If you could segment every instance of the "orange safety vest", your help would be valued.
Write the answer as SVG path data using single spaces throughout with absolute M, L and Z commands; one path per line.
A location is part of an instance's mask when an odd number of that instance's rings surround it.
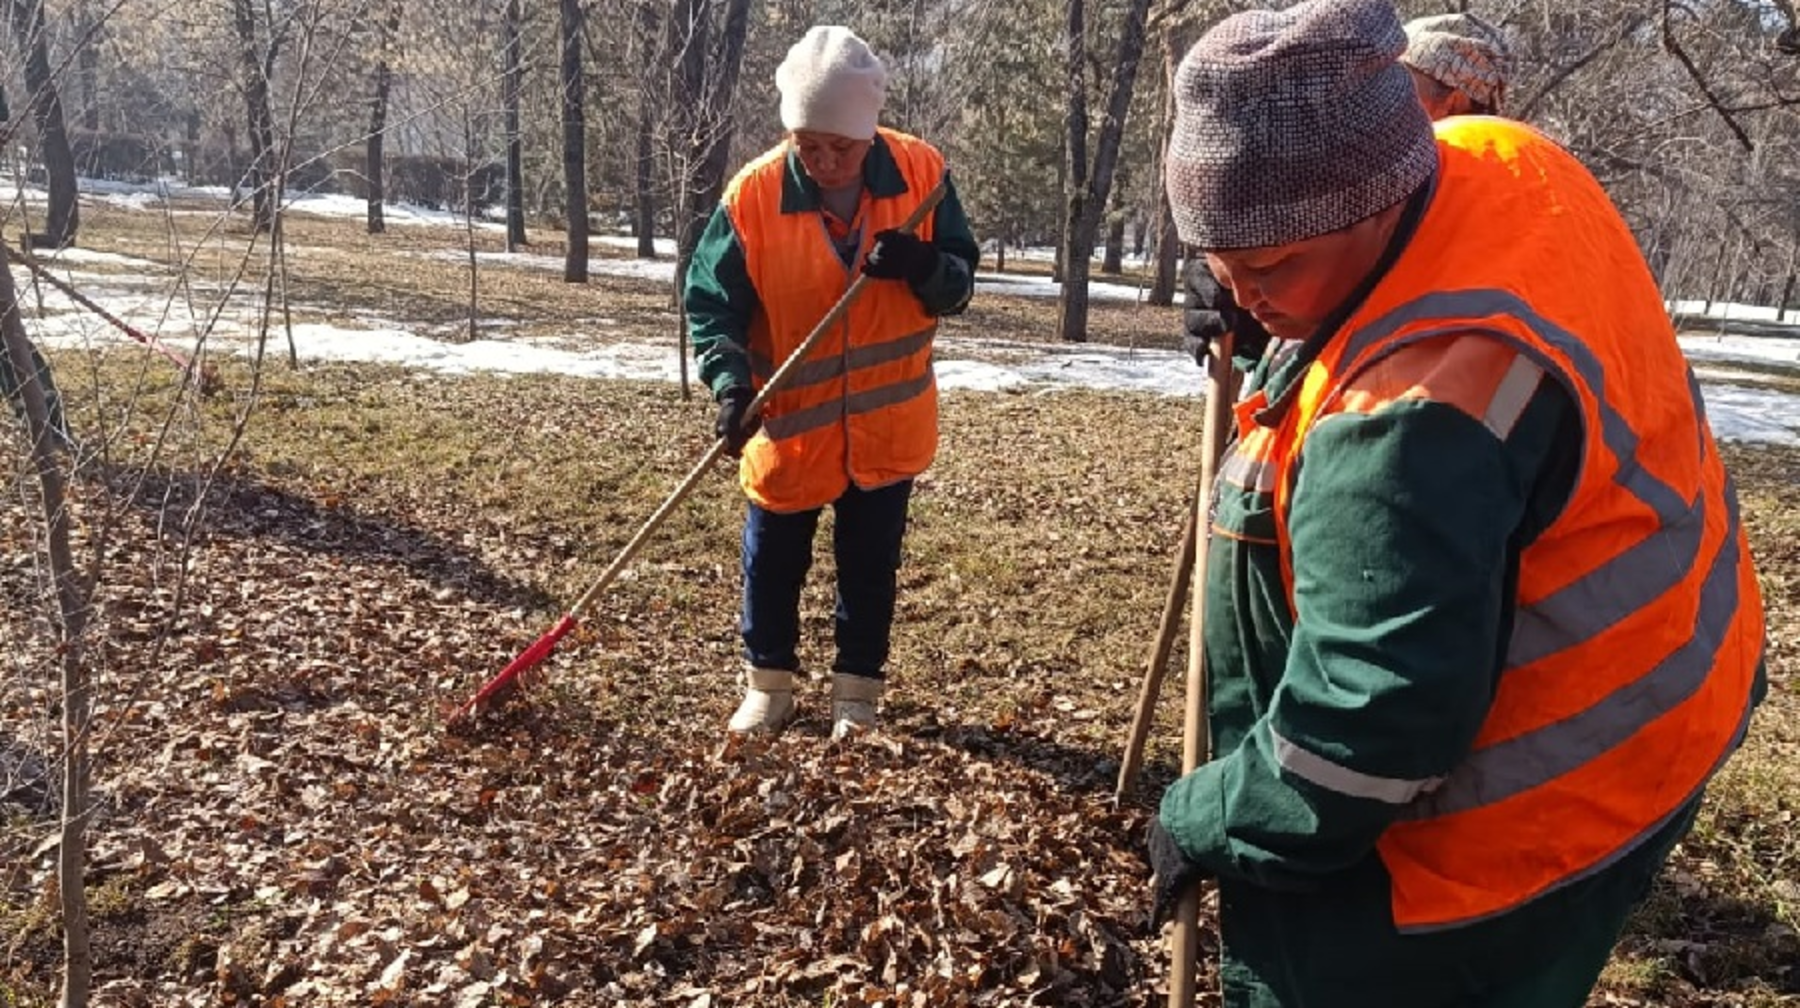
M 818 341 L 785 385 L 763 405 L 761 429 L 741 453 L 740 480 L 746 494 L 760 506 L 776 512 L 809 511 L 837 499 L 851 484 L 870 490 L 918 475 L 932 462 L 937 442 L 937 391 L 931 362 L 936 323 L 904 282 L 870 280 L 835 331 Z M 752 380 L 758 390 L 803 342 L 851 285 L 878 231 L 900 226 L 945 173 L 942 154 L 920 139 L 882 128 L 879 133 L 900 168 L 907 190 L 894 198 L 863 197 L 861 247 L 848 267 L 835 251 L 820 211 L 781 212 L 788 146 L 784 143 L 750 163 L 729 184 L 722 198 L 738 237 L 759 303 L 748 333 Z M 929 241 L 934 231 L 929 215 L 914 233 Z
M 1295 599 L 1289 519 L 1306 432 L 1331 414 L 1368 412 L 1402 398 L 1427 398 L 1459 407 L 1504 438 L 1546 374 L 1579 404 L 1584 440 L 1576 486 L 1561 515 L 1521 554 L 1514 625 L 1491 707 L 1469 754 L 1444 778 L 1401 793 L 1402 811 L 1376 848 L 1390 875 L 1393 919 L 1404 932 L 1451 927 L 1495 916 L 1608 865 L 1654 833 L 1699 792 L 1745 732 L 1765 636 L 1760 597 L 1733 490 L 1704 417 L 1702 398 L 1633 238 L 1601 188 L 1573 157 L 1527 126 L 1500 119 L 1459 116 L 1436 125 L 1441 167 L 1436 190 L 1415 234 L 1391 269 L 1259 427 L 1262 396 L 1238 404 L 1240 439 L 1219 478 L 1275 491 L 1275 531 L 1290 608 L 1304 621 L 1304 600 Z M 1421 381 L 1416 355 L 1403 382 L 1381 365 L 1402 348 L 1431 360 Z

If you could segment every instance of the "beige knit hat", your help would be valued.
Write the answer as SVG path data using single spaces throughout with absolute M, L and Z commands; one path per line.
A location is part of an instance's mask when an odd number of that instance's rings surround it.
M 875 135 L 879 115 L 885 100 L 887 70 L 868 45 L 849 29 L 841 26 L 814 26 L 790 49 L 774 76 L 781 96 L 780 115 L 783 127 L 789 130 L 811 130 L 867 140 Z
M 1404 200 L 1437 169 L 1437 152 L 1431 126 L 1406 70 L 1396 62 L 1406 39 L 1389 0 L 1308 0 L 1283 10 L 1250 10 L 1227 17 L 1204 35 L 1184 57 L 1176 79 L 1176 117 L 1164 175 L 1181 240 L 1206 249 L 1234 249 L 1283 245 L 1342 229 Z
M 1498 112 L 1512 68 L 1510 49 L 1502 32 L 1475 14 L 1461 13 L 1419 18 L 1405 24 L 1408 45 L 1400 60 L 1405 64 L 1446 86 L 1464 92 L 1478 107 Z

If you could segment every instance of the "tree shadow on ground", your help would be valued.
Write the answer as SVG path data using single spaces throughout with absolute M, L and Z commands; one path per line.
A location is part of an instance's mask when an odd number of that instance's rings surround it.
M 1693 891 L 1691 881 L 1685 881 L 1677 863 L 1671 862 L 1660 874 L 1647 899 L 1630 918 L 1621 938 L 1621 950 L 1663 959 L 1681 977 L 1701 990 L 1735 991 L 1745 983 L 1760 981 L 1784 994 L 1800 994 L 1800 935 L 1778 918 L 1773 905 L 1706 891 Z
M 456 588 L 473 601 L 504 607 L 541 608 L 552 604 L 544 589 L 497 573 L 472 550 L 431 531 L 384 516 L 359 512 L 347 504 L 329 503 L 240 476 L 221 474 L 207 491 L 202 535 L 276 541 L 309 552 L 403 568 L 427 583 Z M 172 516 L 175 520 L 193 504 L 203 481 L 193 472 L 151 472 L 115 466 L 97 476 L 118 496 L 131 495 L 131 504 L 140 510 Z
M 1058 786 L 1077 794 L 1110 794 L 1115 785 L 1119 766 L 1117 755 L 1070 744 L 1016 725 L 1006 727 L 940 721 L 932 709 L 903 700 L 884 701 L 884 719 L 915 738 L 935 742 L 988 762 L 1010 762 L 1049 776 Z

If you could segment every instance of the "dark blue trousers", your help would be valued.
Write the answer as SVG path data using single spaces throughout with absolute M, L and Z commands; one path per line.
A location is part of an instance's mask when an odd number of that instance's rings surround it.
M 834 502 L 834 552 L 837 568 L 834 672 L 880 679 L 888 656 L 897 580 L 912 483 L 911 479 L 874 490 L 851 487 Z M 811 565 L 813 541 L 821 509 L 792 513 L 774 513 L 751 503 L 743 532 L 744 596 L 741 629 L 747 659 L 758 668 L 798 670 L 799 603 L 804 582 Z

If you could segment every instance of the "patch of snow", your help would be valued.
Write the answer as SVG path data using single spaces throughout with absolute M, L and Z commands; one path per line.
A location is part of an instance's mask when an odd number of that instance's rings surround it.
M 617 234 L 593 234 L 590 239 L 596 243 L 628 250 L 635 254 L 639 240 L 634 236 Z M 654 238 L 653 247 L 658 256 L 675 257 L 678 252 L 678 246 L 674 238 Z
M 1664 302 L 1671 314 L 1731 321 L 1759 321 L 1789 324 L 1800 324 L 1800 309 L 1785 312 L 1777 307 L 1728 302 L 1709 302 L 1697 300 L 1676 300 Z
M 322 194 L 298 193 L 292 195 L 287 204 L 287 209 L 322 217 L 366 219 L 369 201 L 344 194 Z M 412 204 L 389 202 L 382 208 L 385 223 L 399 225 L 432 225 L 462 228 L 466 226 L 463 215 L 454 211 L 433 209 Z M 479 220 L 474 225 L 475 230 L 494 231 L 505 231 L 505 223 Z
M 1687 334 L 1677 338 L 1683 352 L 1691 361 L 1764 363 L 1800 366 L 1800 337 L 1762 337 L 1732 334 L 1717 336 Z
M 50 265 L 73 264 L 122 266 L 136 270 L 148 268 L 160 271 L 165 269 L 164 265 L 143 258 L 108 252 L 84 249 L 77 246 L 54 250 L 48 250 L 38 253 L 37 257 L 40 262 Z
M 454 344 L 420 336 L 403 329 L 361 330 L 311 323 L 294 326 L 296 350 L 303 360 L 319 360 L 390 363 L 451 374 L 482 372 L 510 374 L 552 373 L 591 378 L 675 381 L 681 364 L 672 345 L 654 346 L 636 343 L 601 345 L 578 351 L 532 343 L 486 339 Z
M 975 278 L 978 287 L 985 286 L 1000 294 L 1028 297 L 1053 298 L 1058 297 L 1062 286 L 1049 277 L 985 271 L 978 271 Z M 1090 280 L 1089 295 L 1091 300 L 1138 302 L 1148 292 L 1146 287 L 1095 280 Z
M 224 186 L 193 186 L 176 177 L 164 177 L 151 182 L 132 182 L 82 177 L 77 179 L 78 191 L 85 194 L 116 197 L 153 196 L 160 198 L 225 199 L 230 195 L 231 189 Z
M 640 260 L 591 255 L 588 262 L 588 273 L 673 284 L 675 263 L 672 259 Z M 476 252 L 478 263 L 561 273 L 565 267 L 562 257 L 527 253 Z M 408 254 L 431 259 L 467 264 L 469 256 L 467 250 L 446 250 Z
M 294 327 L 296 350 L 303 359 L 383 362 L 443 372 L 555 373 L 594 378 L 675 381 L 682 361 L 673 342 L 595 340 L 596 335 L 615 326 L 606 320 L 572 320 L 569 333 L 522 340 L 482 339 L 462 344 L 421 335 L 402 321 L 365 318 L 361 328 L 305 322 Z M 1134 391 L 1176 397 L 1198 397 L 1204 380 L 1193 362 L 1175 348 L 1172 322 L 1165 341 L 1141 348 L 1095 345 L 1027 344 L 946 333 L 937 344 L 936 367 L 941 387 L 954 391 L 1089 389 Z M 1729 369 L 1731 363 L 1800 366 L 1800 336 L 1687 333 L 1679 339 L 1685 354 L 1700 364 L 1709 417 L 1720 440 L 1800 444 L 1800 396 L 1781 390 L 1755 387 L 1756 376 Z M 193 320 L 164 317 L 171 307 L 167 293 L 153 289 L 168 280 L 167 268 L 140 258 L 78 249 L 65 249 L 48 258 L 64 270 L 77 265 L 126 266 L 132 273 L 80 275 L 82 293 L 131 324 L 179 346 L 173 336 L 197 332 Z M 28 303 L 34 336 L 48 343 L 80 345 L 129 339 L 52 289 L 40 287 L 42 314 L 35 294 Z M 225 189 L 83 181 L 83 191 L 126 198 L 124 205 L 145 206 L 162 193 L 225 198 Z M 594 256 L 589 263 L 595 273 L 672 283 L 673 243 L 658 243 L 668 258 L 650 261 Z M 218 320 L 211 336 L 219 346 L 245 353 L 256 330 L 252 297 Z M 985 271 L 977 281 L 998 293 L 1054 298 L 1059 287 L 1048 278 Z M 291 205 L 306 212 L 361 218 L 367 203 L 348 197 L 299 194 Z M 480 253 L 482 263 L 560 271 L 560 257 L 521 253 Z M 1755 306 L 1714 305 L 1710 317 L 1775 325 L 1783 313 Z M 390 221 L 462 225 L 455 213 L 389 205 Z M 1139 287 L 1095 281 L 1094 298 L 1138 301 Z M 466 260 L 466 251 L 448 249 L 427 255 L 448 262 Z M 630 236 L 599 236 L 604 245 L 636 248 Z M 488 332 L 503 332 L 517 320 L 493 319 L 483 325 Z M 1697 313 L 1704 304 L 1674 301 L 1671 311 Z M 269 333 L 272 343 L 285 343 L 286 333 L 278 324 Z M 14 274 L 21 286 L 30 279 L 20 267 Z M 443 326 L 445 335 L 461 333 L 460 325 Z
M 148 210 L 154 207 L 163 205 L 166 201 L 161 195 L 145 192 L 121 194 L 110 194 L 99 197 L 101 202 L 126 209 L 142 211 Z
M 1800 398 L 1791 393 L 1733 385 L 1710 385 L 1703 388 L 1707 416 L 1716 438 L 1721 441 L 1789 445 L 1800 445 Z

